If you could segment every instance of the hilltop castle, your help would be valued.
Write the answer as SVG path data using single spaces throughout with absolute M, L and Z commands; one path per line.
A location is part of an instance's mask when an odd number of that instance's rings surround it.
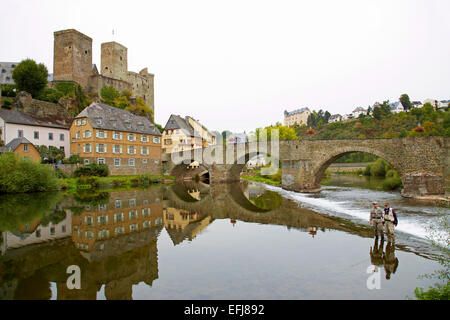
M 100 94 L 102 86 L 112 86 L 120 92 L 126 89 L 131 90 L 135 96 L 142 98 L 149 107 L 154 111 L 154 75 L 149 73 L 147 68 L 142 69 L 139 73 L 128 71 L 127 53 L 128 49 L 124 46 L 116 42 L 101 43 L 101 68 L 99 71 L 96 65 L 92 63 L 92 39 L 78 31 L 73 29 L 54 32 L 54 54 L 53 81 L 72 81 L 81 85 L 87 92 Z

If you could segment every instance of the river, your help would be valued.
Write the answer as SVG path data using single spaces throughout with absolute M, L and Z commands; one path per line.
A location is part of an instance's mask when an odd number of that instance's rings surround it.
M 320 194 L 300 194 L 257 183 L 210 186 L 203 184 L 189 184 L 107 192 L 87 192 L 74 195 L 50 194 L 0 197 L 0 227 L 2 234 L 0 265 L 0 299 L 376 299 L 414 297 L 414 288 L 431 286 L 437 281 L 418 277 L 442 268 L 437 261 L 440 251 L 429 243 L 427 227 L 435 226 L 441 234 L 449 232 L 437 224 L 440 214 L 450 214 L 449 209 L 402 198 L 398 192 L 386 192 L 356 176 L 349 177 L 340 175 L 329 178 Z M 395 244 L 376 243 L 367 221 L 370 204 L 373 200 L 390 202 L 397 211 L 399 220 Z M 67 266 L 78 265 L 81 271 L 81 289 L 68 290 L 67 285 Z

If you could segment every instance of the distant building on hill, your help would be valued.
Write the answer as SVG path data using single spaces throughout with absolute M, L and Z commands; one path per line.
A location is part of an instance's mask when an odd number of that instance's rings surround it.
M 329 118 L 328 124 L 329 123 L 339 122 L 342 121 L 342 116 L 339 114 L 335 114 L 333 115 Z
M 284 113 L 284 125 L 290 127 L 296 125 L 294 124 L 303 125 L 307 125 L 308 118 L 311 113 L 310 109 L 306 107 L 299 109 L 290 112 L 286 111 Z

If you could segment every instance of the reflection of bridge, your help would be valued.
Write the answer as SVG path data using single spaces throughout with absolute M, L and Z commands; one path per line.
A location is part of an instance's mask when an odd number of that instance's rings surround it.
M 449 170 L 450 160 L 450 139 L 441 137 L 420 137 L 418 138 L 386 139 L 356 140 L 305 140 L 281 141 L 279 145 L 279 158 L 282 168 L 282 185 L 284 189 L 302 192 L 319 192 L 323 174 L 328 166 L 340 157 L 348 153 L 357 152 L 364 152 L 376 155 L 386 160 L 398 171 L 404 186 L 403 196 L 440 195 L 445 193 L 445 176 L 450 174 Z M 174 155 L 179 159 L 185 159 L 187 163 L 198 160 L 199 156 L 207 160 L 202 162 L 202 166 L 209 171 L 211 183 L 239 181 L 241 172 L 247 162 L 257 154 L 258 147 L 257 143 L 245 143 L 247 144 L 228 145 L 222 153 L 217 151 L 223 146 L 210 146 L 206 148 L 181 152 Z M 180 166 L 186 166 L 186 164 L 174 164 L 170 155 L 165 154 L 163 158 L 164 169 L 165 173 L 173 173 L 179 174 Z M 260 148 L 260 153 L 270 152 L 271 148 L 270 141 L 266 148 Z

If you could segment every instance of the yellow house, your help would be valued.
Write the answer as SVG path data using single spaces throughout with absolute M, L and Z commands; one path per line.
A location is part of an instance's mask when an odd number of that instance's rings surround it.
M 35 162 L 41 163 L 41 159 L 40 154 L 37 148 L 27 139 L 22 137 L 23 138 L 16 138 L 11 141 L 5 146 L 0 149 L 0 153 L 5 152 L 12 152 L 17 155 L 21 158 L 29 159 Z
M 189 116 L 183 118 L 178 115 L 171 115 L 164 129 L 162 136 L 162 143 L 163 153 L 169 153 L 190 150 L 198 148 L 203 148 L 216 143 L 216 137 L 205 127 L 201 123 Z
M 93 103 L 78 114 L 75 118 L 70 128 L 71 154 L 77 154 L 83 159 L 85 164 L 94 163 L 108 165 L 111 175 L 130 174 L 161 174 L 162 170 L 161 159 L 161 134 L 154 124 L 146 117 L 138 116 L 128 111 L 98 103 Z

